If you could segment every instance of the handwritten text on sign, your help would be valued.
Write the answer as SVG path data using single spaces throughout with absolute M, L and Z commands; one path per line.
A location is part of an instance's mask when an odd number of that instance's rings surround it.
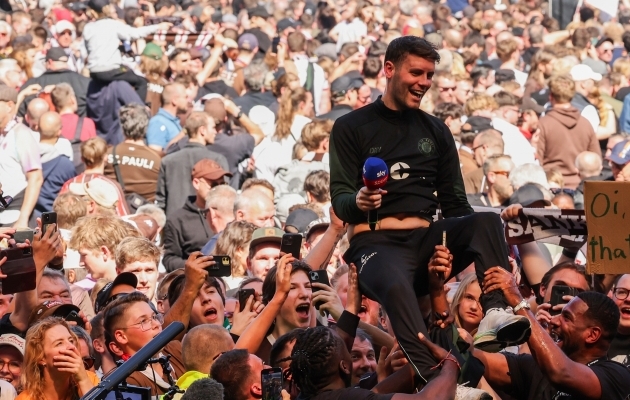
M 588 230 L 588 241 L 587 268 L 589 273 L 597 273 L 618 274 L 630 272 L 630 183 L 618 182 L 608 182 L 586 181 L 585 186 L 585 208 Z

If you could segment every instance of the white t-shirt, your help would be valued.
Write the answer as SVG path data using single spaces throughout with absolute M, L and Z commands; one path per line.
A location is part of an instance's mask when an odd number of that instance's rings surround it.
M 314 96 L 313 100 L 314 104 L 315 114 L 320 115 L 321 94 L 323 90 L 328 88 L 328 82 L 326 79 L 324 71 L 317 63 L 313 63 L 313 88 Z M 305 56 L 297 56 L 293 58 L 293 60 L 298 72 L 298 78 L 302 87 L 306 84 L 308 67 L 310 60 Z
M 504 154 L 509 155 L 514 163 L 516 167 L 524 164 L 533 163 L 537 164 L 535 157 L 535 150 L 519 130 L 517 127 L 502 119 L 498 118 L 492 118 L 492 122 L 493 128 L 501 132 L 504 143 Z
M 2 183 L 2 189 L 4 197 L 8 195 L 14 197 L 26 189 L 27 185 L 26 173 L 35 170 L 42 169 L 38 143 L 34 139 L 32 132 L 28 127 L 15 121 L 11 121 L 6 127 L 9 129 L 0 134 L 0 183 Z M 0 214 L 0 223 L 5 224 L 10 224 L 16 221 L 20 215 L 20 210 L 6 210 Z
M 362 21 L 358 18 L 354 18 L 351 22 L 342 21 L 336 25 L 332 30 L 338 33 L 337 46 L 337 52 L 339 52 L 343 44 L 353 42 L 360 43 L 363 37 L 367 36 L 367 25 Z

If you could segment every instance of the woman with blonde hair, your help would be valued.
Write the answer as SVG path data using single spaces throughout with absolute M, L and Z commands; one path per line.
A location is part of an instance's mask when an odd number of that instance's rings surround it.
M 214 250 L 212 255 L 228 255 L 231 259 L 231 276 L 223 278 L 229 289 L 237 288 L 242 281 L 247 277 L 247 259 L 249 251 L 249 244 L 252 238 L 253 233 L 257 227 L 253 224 L 243 220 L 231 222 L 219 236 Z
M 590 103 L 594 105 L 598 112 L 600 119 L 600 123 L 596 130 L 597 139 L 601 141 L 607 140 L 612 135 L 616 133 L 617 124 L 615 114 L 612 106 L 605 101 L 600 92 L 598 86 L 594 86 L 591 90 L 587 97 Z
M 277 165 L 279 166 L 291 163 L 293 147 L 300 140 L 303 127 L 310 122 L 313 114 L 313 101 L 311 93 L 300 86 L 292 90 L 288 90 L 284 92 L 280 99 L 277 123 L 275 133 L 271 140 L 279 144 L 279 148 L 277 154 Z
M 479 324 L 483 316 L 483 312 L 479 300 L 482 293 L 476 274 L 472 273 L 465 276 L 461 281 L 453 298 L 451 306 L 451 314 L 454 316 L 456 325 L 466 331 L 472 336 L 476 334 Z
M 64 399 L 77 399 L 83 396 L 99 382 L 95 374 L 87 374 L 78 346 L 78 339 L 63 319 L 54 317 L 49 317 L 40 321 L 29 329 L 26 336 L 26 344 L 21 382 L 23 391 L 16 399 L 21 400 Z

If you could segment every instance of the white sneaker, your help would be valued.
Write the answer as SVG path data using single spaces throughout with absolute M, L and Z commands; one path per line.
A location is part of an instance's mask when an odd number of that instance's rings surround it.
M 480 389 L 468 387 L 460 385 L 457 385 L 455 400 L 493 400 L 493 397 L 488 393 Z
M 488 352 L 497 352 L 508 346 L 515 346 L 524 343 L 529 337 L 531 333 L 531 326 L 529 321 L 525 316 L 514 315 L 511 311 L 496 308 L 487 311 L 485 316 L 481 321 L 478 329 L 478 333 L 475 335 L 474 342 L 475 347 Z

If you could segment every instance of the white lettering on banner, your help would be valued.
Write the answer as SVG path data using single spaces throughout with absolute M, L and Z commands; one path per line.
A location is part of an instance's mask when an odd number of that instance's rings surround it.
M 145 158 L 142 158 L 130 156 L 122 156 L 122 161 L 119 161 L 121 165 L 133 166 L 148 169 L 153 169 L 154 164 L 154 160 L 149 160 Z M 110 154 L 108 158 L 108 162 L 112 163 L 113 159 Z M 117 154 L 117 159 L 121 160 L 120 158 Z

